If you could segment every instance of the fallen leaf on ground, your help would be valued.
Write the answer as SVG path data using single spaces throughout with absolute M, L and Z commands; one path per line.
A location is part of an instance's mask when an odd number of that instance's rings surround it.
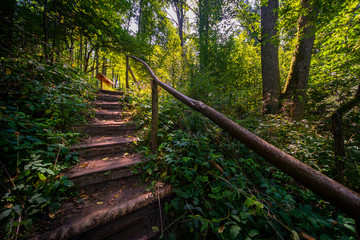
M 81 168 L 87 167 L 89 164 L 90 163 L 83 163 L 85 164 L 81 164 L 80 167 Z
M 88 199 L 89 197 L 89 196 L 84 194 L 84 195 L 79 196 L 84 200 Z
M 99 205 L 102 205 L 104 203 L 100 201 L 96 203 Z
M 152 230 L 154 233 L 161 231 L 159 229 L 159 227 L 155 226 L 154 227 L 153 225 Z

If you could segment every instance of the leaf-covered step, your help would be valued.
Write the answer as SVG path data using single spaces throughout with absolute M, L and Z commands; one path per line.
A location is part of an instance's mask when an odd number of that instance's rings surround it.
M 100 95 L 101 94 L 114 95 L 122 96 L 124 93 L 125 92 L 115 91 L 103 90 L 99 90 Z
M 155 194 L 146 190 L 146 185 L 141 185 L 139 181 L 134 178 L 126 178 L 93 185 L 81 191 L 79 196 L 63 205 L 63 214 L 60 219 L 54 219 L 52 225 L 48 226 L 48 231 L 33 238 L 38 240 L 65 239 L 105 239 L 115 234 L 120 230 L 128 227 L 132 225 L 136 227 L 144 227 L 136 222 L 129 220 L 132 214 L 142 209 L 145 210 L 151 203 L 157 203 L 150 208 L 156 209 L 158 198 L 163 199 L 172 194 L 172 190 L 170 186 L 161 187 Z M 134 218 L 141 219 L 149 215 L 149 211 L 142 211 Z M 124 235 L 117 234 L 118 239 L 140 239 L 138 238 L 129 238 Z M 151 233 L 154 225 L 150 225 L 146 232 Z M 159 221 L 156 227 L 160 228 Z M 115 221 L 117 227 L 113 226 Z M 58 222 L 62 223 L 59 227 Z
M 121 123 L 110 122 L 110 120 L 108 124 L 106 123 L 108 122 L 105 121 L 92 124 L 87 124 L 75 126 L 74 129 L 79 132 L 85 133 L 91 136 L 126 136 L 133 135 L 133 134 L 136 129 L 137 128 L 133 125 Z
M 113 102 L 118 102 L 122 100 L 122 96 L 116 95 L 103 94 L 99 94 L 98 96 L 97 94 L 96 100 L 98 101 Z
M 79 153 L 80 158 L 93 159 L 99 156 L 120 153 L 127 152 L 133 149 L 133 145 L 138 139 L 135 137 L 90 137 L 83 143 L 77 144 L 70 147 L 71 151 Z
M 110 102 L 96 101 L 98 102 L 93 102 L 92 104 L 94 108 L 106 109 L 119 110 L 117 111 L 124 109 L 126 104 L 115 102 Z
M 95 116 L 97 119 L 108 120 L 112 120 L 125 119 L 131 117 L 132 113 L 131 111 L 123 112 L 125 111 L 117 111 L 101 109 L 95 109 Z
M 142 161 L 141 155 L 134 153 L 122 153 L 124 154 L 119 154 L 108 157 L 103 157 L 90 161 L 85 161 L 81 162 L 70 171 L 66 176 L 73 181 L 76 186 L 83 186 L 116 179 L 127 177 L 131 176 L 137 173 L 130 168 L 138 163 Z

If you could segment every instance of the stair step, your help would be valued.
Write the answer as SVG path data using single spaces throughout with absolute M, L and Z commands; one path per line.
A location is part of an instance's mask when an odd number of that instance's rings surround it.
M 114 102 L 118 102 L 122 100 L 122 96 L 117 95 L 103 94 L 99 94 L 98 96 L 97 94 L 96 100 L 99 101 Z
M 64 212 L 67 213 L 59 219 L 53 219 L 54 223 L 47 226 L 53 229 L 46 232 L 33 238 L 34 240 L 69 239 L 105 239 L 115 234 L 120 230 L 126 228 L 126 225 L 121 228 L 118 224 L 122 222 L 131 225 L 135 221 L 128 221 L 129 217 L 137 211 L 142 209 L 146 210 L 146 207 L 158 200 L 158 195 L 162 199 L 172 194 L 171 186 L 167 186 L 160 188 L 159 192 L 155 194 L 146 190 L 146 186 L 139 184 L 139 181 L 133 178 L 129 178 L 108 182 L 110 183 L 94 185 L 90 188 L 83 191 L 80 199 L 76 199 L 64 205 Z M 141 220 L 147 216 L 148 210 L 141 213 L 134 217 Z M 142 228 L 142 224 L 136 224 L 137 229 Z M 123 238 L 118 235 L 119 239 L 131 239 L 129 238 Z M 61 225 L 54 229 L 58 224 L 60 221 Z M 152 232 L 150 227 L 147 232 Z
M 99 135 L 106 136 L 113 135 L 111 136 L 118 135 L 116 136 L 123 135 L 133 135 L 133 134 L 136 129 L 137 128 L 133 125 L 121 123 L 116 123 L 114 121 L 110 122 L 100 122 L 92 124 L 87 124 L 75 126 L 73 127 L 76 131 L 88 134 L 89 135 L 94 136 Z
M 121 96 L 125 93 L 124 92 L 116 91 L 103 90 L 99 90 L 99 94 L 100 93 L 111 95 L 117 95 Z
M 95 117 L 99 119 L 110 120 L 110 119 L 115 120 L 129 117 L 130 115 L 131 117 L 132 112 L 128 112 L 112 110 L 100 109 L 95 109 Z
M 85 161 L 81 162 L 70 171 L 66 176 L 73 181 L 76 186 L 84 186 L 116 179 L 132 176 L 137 174 L 129 168 L 142 161 L 141 155 L 134 153 L 124 153 L 124 154 L 107 157 L 90 161 Z
M 76 151 L 80 153 L 79 154 L 80 158 L 89 160 L 99 156 L 119 153 L 126 152 L 130 151 L 133 147 L 132 145 L 137 141 L 137 137 L 89 137 L 86 141 L 86 143 L 77 144 L 70 147 L 70 150 L 74 152 Z
M 110 222 L 103 226 L 101 226 L 83 235 L 83 239 L 89 239 L 88 236 L 100 236 L 91 239 L 94 240 L 120 240 L 118 239 L 125 240 L 144 239 L 149 240 L 154 239 L 159 239 L 160 232 L 154 232 L 152 228 L 156 225 L 160 230 L 161 226 L 161 223 L 159 215 L 159 209 L 156 203 L 152 203 L 145 207 L 128 214 L 123 217 Z M 142 223 L 140 228 L 138 223 Z M 97 235 L 94 235 L 96 231 Z
M 99 101 L 92 103 L 92 104 L 94 108 L 108 109 L 119 110 L 120 110 L 124 108 L 124 104 L 115 102 L 106 102 Z

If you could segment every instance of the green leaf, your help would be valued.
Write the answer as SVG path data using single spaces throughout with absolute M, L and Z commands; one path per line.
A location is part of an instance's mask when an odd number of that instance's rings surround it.
M 300 240 L 299 236 L 296 231 L 292 230 L 291 233 L 291 238 L 294 240 Z
M 354 233 L 355 233 L 355 229 L 354 226 L 353 226 L 349 224 L 345 223 L 344 226 Z
M 3 211 L 0 215 L 0 221 L 5 218 L 9 216 L 11 214 L 12 210 L 13 209 L 7 209 Z
M 234 209 L 234 207 L 231 203 L 227 202 L 224 204 L 231 209 Z
M 237 225 L 232 225 L 230 229 L 230 235 L 231 239 L 232 239 L 236 238 L 241 230 L 241 228 Z
M 53 202 L 49 207 L 50 212 L 54 212 L 60 209 L 61 208 L 61 204 L 57 202 Z
M 208 221 L 204 221 L 202 225 L 201 224 L 201 228 L 200 232 L 201 232 L 205 231 L 208 227 L 209 223 Z
M 248 233 L 249 236 L 252 237 L 253 237 L 259 234 L 259 231 L 256 229 L 251 229 Z
M 290 216 L 286 213 L 284 212 L 280 212 L 280 214 L 282 218 L 288 226 L 289 225 L 291 224 L 291 220 Z
M 241 220 L 239 216 L 235 215 L 231 215 L 237 222 L 241 222 Z
M 15 205 L 13 208 L 15 212 L 19 215 L 21 214 L 22 210 L 21 206 L 19 205 Z
M 68 161 L 69 161 L 72 155 L 70 154 L 69 154 L 65 156 L 65 160 Z
M 67 179 L 66 178 L 63 182 L 63 186 L 64 184 L 65 186 L 70 188 L 74 186 L 74 183 L 71 181 Z
M 154 232 L 155 233 L 160 231 L 159 227 L 157 226 L 152 226 L 152 232 Z
M 41 181 L 45 181 L 46 180 L 46 176 L 41 173 L 38 173 L 39 178 Z
M 36 197 L 38 198 L 34 198 L 34 201 L 39 204 L 41 204 L 46 202 L 46 199 L 42 197 Z

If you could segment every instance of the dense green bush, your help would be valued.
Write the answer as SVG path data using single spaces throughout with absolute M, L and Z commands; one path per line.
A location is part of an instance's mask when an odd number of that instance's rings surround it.
M 354 220 L 346 217 L 329 203 L 324 201 L 280 171 L 268 164 L 263 159 L 227 134 L 199 114 L 192 111 L 165 93 L 160 97 L 159 136 L 160 143 L 157 154 L 151 154 L 145 140 L 142 150 L 151 161 L 142 166 L 146 179 L 151 179 L 154 187 L 159 181 L 171 184 L 174 188 L 175 198 L 164 206 L 168 216 L 173 216 L 174 222 L 164 233 L 165 238 L 176 239 L 266 239 L 270 238 L 285 239 L 296 239 L 308 235 L 318 239 L 355 239 Z M 237 122 L 298 158 L 305 159 L 306 163 L 317 169 L 328 173 L 330 163 L 328 158 L 331 153 L 328 143 L 328 133 L 324 135 L 319 134 L 309 121 L 296 122 L 285 118 L 279 119 L 275 117 L 262 118 L 250 116 Z M 149 95 L 143 95 L 143 98 L 137 98 L 136 105 L 142 110 L 138 112 L 150 111 Z M 143 123 L 149 123 L 149 114 L 142 115 Z M 297 147 L 302 151 L 293 151 Z M 143 139 L 148 140 L 146 133 Z
M 42 214 L 53 213 L 61 207 L 61 200 L 66 196 L 65 191 L 74 184 L 58 174 L 71 163 L 78 160 L 76 154 L 70 152 L 67 146 L 75 141 L 79 134 L 71 131 L 71 125 L 83 123 L 92 115 L 87 99 L 94 98 L 93 90 L 84 80 L 84 76 L 69 67 L 57 64 L 51 65 L 43 64 L 34 60 L 14 59 L 1 59 L 0 64 L 0 128 L 0 150 L 1 166 L 0 170 L 2 187 L 1 194 L 1 201 L 0 220 L 3 227 L 1 233 L 2 237 L 11 238 L 18 234 L 23 234 L 25 229 L 30 231 L 34 222 Z

